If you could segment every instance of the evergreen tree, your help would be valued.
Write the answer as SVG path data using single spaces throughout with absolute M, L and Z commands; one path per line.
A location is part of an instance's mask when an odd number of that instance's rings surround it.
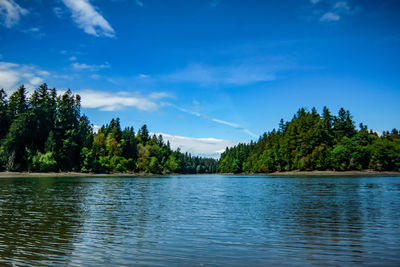
M 6 135 L 8 131 L 10 124 L 10 118 L 8 110 L 9 110 L 8 105 L 7 95 L 4 89 L 0 89 L 0 140 L 2 140 Z
M 332 115 L 325 106 L 320 116 L 314 107 L 310 112 L 303 108 L 298 111 L 289 122 L 280 121 L 278 131 L 274 130 L 263 134 L 256 143 L 243 144 L 227 149 L 222 153 L 218 166 L 218 172 L 232 173 L 245 172 L 266 172 L 300 170 L 336 170 L 340 171 L 355 170 L 363 170 L 369 168 L 376 170 L 400 170 L 400 152 L 400 140 L 398 131 L 394 129 L 391 133 L 385 131 L 380 138 L 373 131 L 368 131 L 368 127 L 361 123 L 360 130 L 356 130 L 350 112 L 341 108 L 337 117 Z

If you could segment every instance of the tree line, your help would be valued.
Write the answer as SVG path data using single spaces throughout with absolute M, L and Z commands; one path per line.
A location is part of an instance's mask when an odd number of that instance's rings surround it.
M 240 144 L 231 148 L 227 148 L 221 155 L 218 167 L 218 172 L 223 173 L 263 173 L 287 171 L 298 171 L 331 170 L 342 171 L 371 169 L 378 171 L 400 171 L 400 138 L 398 130 L 386 131 L 379 135 L 361 123 L 357 129 L 349 111 L 341 108 L 336 116 L 332 114 L 325 106 L 321 115 L 314 107 L 310 112 L 303 108 L 299 109 L 290 122 L 285 122 L 282 118 L 279 124 L 279 128 L 263 134 L 257 141 L 249 144 Z
M 41 84 L 28 98 L 25 86 L 21 86 L 8 97 L 4 90 L 0 89 L 0 170 L 14 171 L 65 172 L 71 171 L 82 172 L 97 172 L 101 173 L 118 172 L 175 173 L 216 173 L 217 163 L 216 159 L 197 157 L 190 154 L 172 150 L 169 143 L 165 143 L 162 136 L 150 135 L 146 125 L 143 125 L 136 134 L 132 126 L 122 129 L 118 118 L 111 120 L 109 124 L 103 125 L 97 132 L 93 132 L 93 126 L 86 115 L 81 115 L 81 100 L 79 95 L 74 95 L 69 89 L 59 96 L 55 88 L 50 88 L 45 84 Z

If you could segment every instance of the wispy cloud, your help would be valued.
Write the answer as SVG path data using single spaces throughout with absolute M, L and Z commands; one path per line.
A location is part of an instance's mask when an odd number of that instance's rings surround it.
M 71 66 L 76 70 L 82 70 L 97 71 L 103 69 L 110 68 L 110 64 L 107 62 L 106 62 L 103 64 L 97 65 L 93 65 L 82 63 L 75 62 L 74 64 L 73 62 Z M 70 60 L 74 60 L 74 58 L 70 58 Z M 75 59 L 76 61 L 76 58 Z
M 162 135 L 165 142 L 169 141 L 172 149 L 175 150 L 179 148 L 183 152 L 187 152 L 193 155 L 207 157 L 219 158 L 220 154 L 227 148 L 225 147 L 231 147 L 236 145 L 240 142 L 235 141 L 231 141 L 222 139 L 212 138 L 196 138 L 192 137 L 176 136 L 168 134 L 162 133 L 154 133 L 157 135 Z
M 1 25 L 2 23 L 5 27 L 10 28 L 15 25 L 19 23 L 21 16 L 28 14 L 29 12 L 27 9 L 23 8 L 14 1 L 12 0 L 0 0 L 0 17 Z
M 115 32 L 107 20 L 90 4 L 88 0 L 62 0 L 66 7 L 71 11 L 74 22 L 82 29 L 88 34 L 96 36 L 115 37 Z M 1 1 L 5 0 L 0 0 Z
M 138 78 L 142 79 L 146 79 L 150 77 L 149 75 L 145 74 L 140 74 L 139 73 Z
M 57 18 L 62 18 L 64 16 L 65 12 L 61 7 L 54 7 L 53 10 L 53 12 Z
M 350 6 L 350 0 L 337 1 L 327 0 L 309 0 L 312 4 L 313 13 L 317 16 L 319 21 L 328 23 L 331 22 L 336 22 L 342 19 L 343 16 L 352 14 L 357 13 L 358 8 Z
M 45 81 L 45 79 L 49 77 L 50 73 L 46 71 L 40 69 L 35 66 L 31 65 L 18 64 L 9 62 L 0 62 L 0 88 L 4 88 L 9 93 L 15 90 L 18 85 L 23 84 L 25 85 L 27 89 L 32 89 Z
M 347 2 L 343 1 L 339 2 L 336 2 L 333 7 L 334 10 L 337 10 L 341 9 L 345 10 L 349 10 L 350 8 Z
M 210 4 L 211 7 L 215 7 L 219 5 L 220 4 L 220 0 L 213 0 Z
M 31 36 L 36 39 L 40 39 L 44 37 L 46 34 L 40 29 L 42 28 L 36 27 L 32 27 L 24 30 L 21 31 L 23 32 L 30 35 Z
M 148 96 L 144 96 L 136 95 L 132 93 L 124 92 L 113 92 L 99 91 L 89 89 L 85 90 L 81 90 L 77 92 L 82 98 L 82 107 L 87 108 L 95 108 L 99 109 L 103 111 L 111 111 L 120 110 L 129 107 L 137 108 L 138 110 L 147 111 L 154 111 L 158 109 L 162 105 L 157 101 L 162 98 L 155 99 L 151 94 Z
M 255 138 L 258 136 L 252 132 L 248 129 L 236 123 L 230 122 L 223 120 L 215 118 L 213 118 L 207 115 L 200 113 L 199 112 L 186 109 L 170 103 L 165 103 L 166 105 L 171 106 L 185 113 L 204 119 L 210 121 L 227 126 L 231 127 L 235 129 L 240 130 L 251 136 Z
M 230 85 L 246 85 L 258 82 L 263 82 L 275 80 L 275 74 L 264 66 L 252 65 L 246 65 L 246 64 L 235 66 L 206 66 L 198 64 L 193 64 L 183 69 L 162 77 L 164 80 L 174 82 L 182 82 L 197 83 L 204 86 L 221 84 Z
M 152 93 L 148 96 L 152 99 L 160 99 L 169 98 L 172 96 L 169 93 L 165 92 L 154 92 Z
M 332 21 L 336 21 L 340 20 L 340 16 L 337 14 L 332 12 L 328 12 L 326 13 L 320 17 L 320 21 L 324 21 L 328 22 Z
M 143 2 L 139 1 L 141 0 L 136 0 L 136 4 L 141 7 L 143 7 Z

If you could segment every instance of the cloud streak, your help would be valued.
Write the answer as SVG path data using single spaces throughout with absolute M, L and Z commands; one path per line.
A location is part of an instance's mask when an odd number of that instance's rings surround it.
M 95 36 L 115 37 L 115 32 L 107 20 L 90 4 L 88 0 L 62 0 L 66 7 L 70 10 L 72 14 L 72 18 L 79 28 L 83 29 L 85 33 Z
M 110 64 L 107 62 L 103 64 L 99 65 L 93 65 L 82 63 L 75 62 L 70 65 L 76 70 L 82 70 L 97 71 L 103 69 L 110 68 Z M 76 57 L 74 57 L 75 59 L 73 60 L 76 60 Z
M 254 138 L 256 138 L 258 136 L 252 132 L 248 129 L 238 124 L 215 118 L 213 118 L 207 115 L 199 113 L 199 112 L 189 110 L 170 103 L 166 103 L 166 104 L 175 108 L 180 111 L 197 117 L 210 121 L 227 126 L 228 126 L 235 129 L 240 130 L 253 137 Z
M 36 39 L 40 39 L 43 38 L 46 34 L 38 27 L 33 27 L 29 28 L 21 31 L 23 32 L 30 35 L 34 38 Z
M 1 25 L 2 23 L 5 27 L 10 28 L 19 23 L 21 16 L 25 15 L 29 13 L 29 11 L 25 9 L 18 5 L 15 1 L 11 0 L 0 0 L 0 17 Z
M 236 141 L 231 141 L 222 139 L 212 138 L 196 138 L 192 137 L 176 136 L 163 133 L 154 133 L 157 135 L 162 135 L 165 142 L 169 141 L 172 149 L 175 150 L 179 148 L 182 152 L 187 152 L 193 155 L 198 156 L 208 157 L 219 158 L 220 154 L 224 151 L 226 147 L 231 147 L 240 143 Z
M 141 7 L 143 7 L 143 2 L 139 1 L 141 0 L 136 0 L 136 4 Z

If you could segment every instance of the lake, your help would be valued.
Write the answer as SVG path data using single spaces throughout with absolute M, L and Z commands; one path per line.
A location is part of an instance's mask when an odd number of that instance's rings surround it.
M 84 177 L 0 178 L 0 265 L 38 265 L 101 266 L 128 265 L 195 266 L 202 265 L 211 266 L 320 265 L 345 265 L 364 264 L 392 266 L 400 266 L 400 177 L 281 177 L 213 175 L 180 175 L 159 177 Z

